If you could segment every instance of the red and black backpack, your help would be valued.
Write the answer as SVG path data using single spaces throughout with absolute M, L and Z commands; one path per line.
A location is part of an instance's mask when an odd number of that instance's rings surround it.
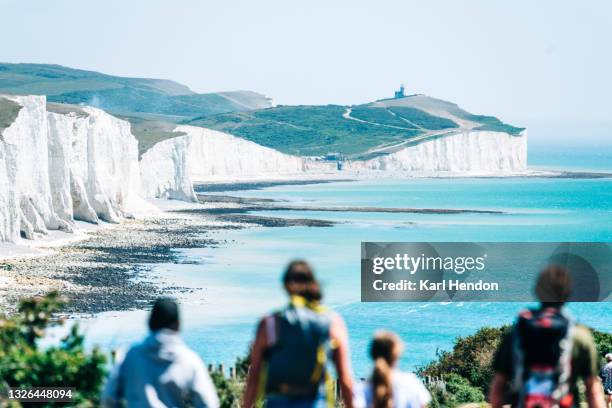
M 513 351 L 514 365 L 513 388 L 517 401 L 516 406 L 527 408 L 566 408 L 574 406 L 574 397 L 570 386 L 571 368 L 572 344 L 574 321 L 565 311 L 554 307 L 545 307 L 537 310 L 524 310 L 519 316 L 513 328 Z

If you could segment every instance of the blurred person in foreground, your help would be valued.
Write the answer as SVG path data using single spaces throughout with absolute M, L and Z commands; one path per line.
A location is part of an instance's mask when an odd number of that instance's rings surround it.
M 123 361 L 119 361 L 112 371 L 102 395 L 102 402 L 105 407 L 125 406 L 130 407 L 181 407 L 185 406 L 219 408 L 219 401 L 214 386 L 204 364 L 198 355 L 183 343 L 179 335 L 179 310 L 176 302 L 169 299 L 159 299 L 154 303 L 149 320 L 150 333 L 143 342 L 130 348 Z
M 400 338 L 392 332 L 381 331 L 376 334 L 370 346 L 370 355 L 375 364 L 371 377 L 367 382 L 356 385 L 354 404 L 355 408 L 423 408 L 432 400 L 429 392 L 415 374 L 401 371 L 397 368 L 397 363 L 403 351 L 403 345 Z
M 562 408 L 579 406 L 578 381 L 582 380 L 585 386 L 585 396 L 589 407 L 604 408 L 604 401 L 601 383 L 598 374 L 599 360 L 592 335 L 589 329 L 576 323 L 564 307 L 565 302 L 570 298 L 572 287 L 571 277 L 567 269 L 559 266 L 549 266 L 541 272 L 536 284 L 535 293 L 540 302 L 539 307 L 521 312 L 512 328 L 502 341 L 493 361 L 493 366 L 495 373 L 490 389 L 490 401 L 493 408 L 497 408 L 507 403 L 517 407 L 538 408 L 558 407 Z
M 283 277 L 283 285 L 291 301 L 286 307 L 263 318 L 258 327 L 251 352 L 251 361 L 243 403 L 244 408 L 252 408 L 261 400 L 267 408 L 299 407 L 303 408 L 332 406 L 334 402 L 334 384 L 329 373 L 328 361 L 333 362 L 338 377 L 345 408 L 352 408 L 352 383 L 348 344 L 348 334 L 344 322 L 338 315 L 321 305 L 322 294 L 320 286 L 308 264 L 302 260 L 290 263 Z
M 606 364 L 602 367 L 600 375 L 603 383 L 605 396 L 606 400 L 606 405 L 608 408 L 612 408 L 612 353 L 608 353 L 605 357 Z

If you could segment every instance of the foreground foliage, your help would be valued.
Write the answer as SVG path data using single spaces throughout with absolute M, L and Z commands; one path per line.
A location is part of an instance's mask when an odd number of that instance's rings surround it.
M 468 380 L 461 376 L 453 373 L 452 373 L 445 377 L 445 382 L 443 388 L 435 385 L 429 387 L 432 396 L 432 400 L 429 406 L 433 408 L 442 407 L 454 407 L 463 404 L 484 403 L 485 397 L 482 390 L 471 385 Z
M 227 378 L 221 373 L 217 371 L 211 373 L 211 377 L 218 394 L 220 402 L 220 408 L 236 408 L 240 407 L 241 399 L 245 389 L 247 376 L 250 363 L 250 356 L 248 353 L 243 357 L 238 357 L 235 362 L 235 370 L 236 368 L 235 378 Z
M 16 315 L 9 317 L 0 317 L 0 389 L 2 396 L 6 387 L 75 387 L 76 391 L 73 395 L 73 401 L 80 406 L 97 406 L 101 389 L 106 373 L 106 357 L 98 348 L 88 352 L 84 346 L 84 337 L 80 332 L 78 326 L 74 325 L 58 345 L 43 347 L 39 344 L 42 337 L 47 333 L 48 329 L 64 323 L 54 318 L 54 314 L 60 311 L 65 303 L 55 292 L 45 296 L 21 301 Z M 0 397 L 0 407 L 4 404 Z
M 510 326 L 506 326 L 499 328 L 492 328 L 486 327 L 479 330 L 472 335 L 465 337 L 458 337 L 451 351 L 443 351 L 437 353 L 437 359 L 419 370 L 420 374 L 424 376 L 441 377 L 445 378 L 450 374 L 455 374 L 467 380 L 469 384 L 480 389 L 483 393 L 487 392 L 489 384 L 493 376 L 492 361 L 495 352 L 501 341 L 502 337 L 510 328 Z
M 226 378 L 222 373 L 218 372 L 211 373 L 211 378 L 216 388 L 220 403 L 220 408 L 239 408 L 241 398 L 244 388 L 244 381 L 242 378 L 230 379 Z
M 106 357 L 98 348 L 87 352 L 84 346 L 84 337 L 74 324 L 67 335 L 56 345 L 43 347 L 40 343 L 49 330 L 64 324 L 53 316 L 61 310 L 65 303 L 56 292 L 46 296 L 21 301 L 16 315 L 10 317 L 0 316 L 0 396 L 9 387 L 75 387 L 74 406 L 98 406 L 100 393 L 106 374 Z M 458 338 L 450 351 L 438 352 L 436 360 L 418 370 L 419 376 L 443 378 L 443 382 L 433 383 L 428 386 L 432 395 L 431 407 L 454 407 L 468 403 L 483 403 L 493 374 L 492 361 L 495 351 L 510 326 L 496 328 L 483 327 L 472 335 Z M 210 373 L 218 393 L 222 408 L 239 408 L 250 361 L 249 355 L 236 360 L 236 378 L 228 378 L 219 372 Z M 600 358 L 612 349 L 612 334 L 594 330 L 593 335 Z M 0 407 L 6 406 L 6 402 L 0 397 Z
M 437 407 L 453 407 L 463 403 L 484 401 L 484 396 L 488 395 L 488 388 L 494 374 L 492 367 L 492 361 L 496 350 L 500 343 L 503 336 L 510 330 L 510 326 L 504 326 L 499 328 L 492 328 L 488 327 L 482 328 L 472 335 L 458 338 L 451 351 L 438 352 L 436 360 L 421 368 L 418 372 L 421 376 L 442 377 L 445 383 L 445 387 L 438 387 L 434 385 L 430 387 L 433 399 L 432 406 Z M 612 334 L 593 330 L 593 336 L 602 363 L 604 355 L 612 350 Z

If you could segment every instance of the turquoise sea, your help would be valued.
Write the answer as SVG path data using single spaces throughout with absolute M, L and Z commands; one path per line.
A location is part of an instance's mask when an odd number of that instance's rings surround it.
M 385 328 L 398 332 L 407 344 L 402 366 L 412 369 L 433 359 L 437 351 L 449 349 L 456 337 L 470 334 L 483 326 L 495 326 L 511 323 L 515 314 L 526 305 L 514 303 L 361 303 L 359 285 L 360 241 L 532 241 L 537 242 L 580 241 L 612 241 L 612 179 L 481 178 L 463 179 L 373 180 L 299 186 L 278 186 L 260 190 L 232 191 L 229 195 L 282 199 L 300 205 L 335 206 L 455 208 L 504 210 L 505 214 L 435 214 L 431 215 L 345 212 L 263 212 L 259 214 L 272 216 L 327 219 L 337 221 L 337 225 L 330 228 L 299 227 L 257 228 L 217 232 L 212 236 L 224 242 L 217 248 L 180 250 L 185 263 L 155 266 L 155 277 L 170 286 L 179 285 L 203 289 L 187 296 L 183 306 L 184 338 L 209 363 L 231 363 L 246 352 L 259 316 L 286 302 L 279 281 L 284 265 L 293 258 L 305 258 L 313 264 L 323 285 L 326 302 L 345 318 L 349 329 L 354 371 L 357 376 L 365 377 L 370 369 L 367 357 L 367 344 L 374 331 Z M 145 312 L 120 312 L 103 314 L 84 323 L 89 341 L 108 347 L 120 347 L 135 341 L 145 334 Z M 570 149 L 554 154 L 536 149 L 530 159 L 532 166 L 612 171 L 612 149 L 604 150 L 596 149 L 582 154 Z M 612 331 L 612 303 L 570 304 L 570 309 L 579 320 L 601 330 Z M 565 157 L 574 151 L 574 166 L 562 166 Z

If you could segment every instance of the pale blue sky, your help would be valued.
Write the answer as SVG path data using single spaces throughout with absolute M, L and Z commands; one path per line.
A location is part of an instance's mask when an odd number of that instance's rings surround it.
M 404 1 L 278 0 L 168 1 L 0 0 L 0 61 L 54 63 L 118 75 L 169 78 L 185 84 L 199 92 L 250 89 L 272 96 L 277 103 L 292 104 L 359 103 L 390 96 L 399 83 L 405 83 L 409 92 L 423 93 L 456 102 L 470 111 L 495 115 L 519 125 L 536 120 L 571 120 L 606 121 L 612 119 L 612 1 Z

